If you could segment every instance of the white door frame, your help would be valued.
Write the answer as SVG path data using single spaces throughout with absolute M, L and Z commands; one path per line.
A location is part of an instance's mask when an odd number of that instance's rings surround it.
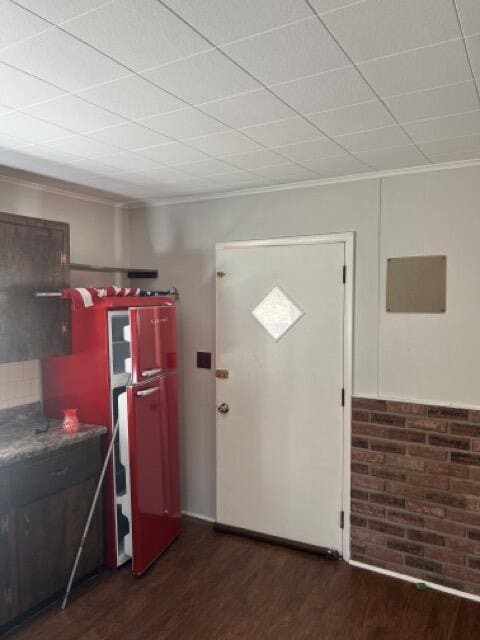
M 351 482 L 351 401 L 353 390 L 353 299 L 354 267 L 354 252 L 355 232 L 345 232 L 321 235 L 284 237 L 262 240 L 257 240 L 222 242 L 216 243 L 216 264 L 220 250 L 232 250 L 250 247 L 317 244 L 344 244 L 346 272 L 347 274 L 344 293 L 344 384 L 345 396 L 343 420 L 343 485 L 342 498 L 344 517 L 344 526 L 342 534 L 342 554 L 345 561 L 350 561 L 350 504 Z M 218 305 L 216 311 L 216 320 L 218 328 Z M 218 449 L 216 459 L 218 468 Z

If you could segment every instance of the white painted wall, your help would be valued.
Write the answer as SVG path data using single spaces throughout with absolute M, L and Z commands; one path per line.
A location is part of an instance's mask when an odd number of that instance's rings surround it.
M 378 396 L 449 404 L 480 406 L 480 339 L 477 327 L 480 314 L 479 278 L 480 274 L 480 166 L 376 179 L 317 187 L 132 210 L 130 216 L 131 253 L 133 262 L 160 269 L 159 287 L 175 285 L 180 289 L 179 328 L 181 359 L 181 419 L 184 509 L 215 517 L 215 381 L 213 372 L 195 369 L 196 351 L 213 351 L 215 342 L 214 243 L 219 241 L 315 234 L 352 230 L 357 232 L 355 309 L 354 394 Z M 386 257 L 446 253 L 448 257 L 448 295 L 446 315 L 397 315 L 384 313 Z
M 129 251 L 128 238 L 125 231 L 128 214 L 124 210 L 113 203 L 103 203 L 98 200 L 72 194 L 63 194 L 55 190 L 34 188 L 2 177 L 0 181 L 0 211 L 4 212 L 66 222 L 70 223 L 71 258 L 72 262 L 106 265 L 116 265 L 129 264 Z M 0 364 L 0 409 L 8 408 L 37 401 L 41 398 L 40 372 L 37 360 L 27 363 Z M 72 278 L 72 284 L 79 286 L 87 284 L 106 284 L 104 274 L 98 274 L 75 272 Z M 110 282 L 114 274 L 107 274 Z

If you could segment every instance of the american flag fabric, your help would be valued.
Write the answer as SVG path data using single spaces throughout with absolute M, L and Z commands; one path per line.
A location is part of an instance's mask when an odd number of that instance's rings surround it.
M 87 307 L 91 307 L 104 298 L 109 297 L 114 297 L 163 296 L 170 295 L 170 291 L 148 291 L 137 288 L 125 288 L 114 286 L 109 286 L 105 287 L 71 288 L 62 290 L 62 297 L 72 299 L 72 307 L 74 310 Z

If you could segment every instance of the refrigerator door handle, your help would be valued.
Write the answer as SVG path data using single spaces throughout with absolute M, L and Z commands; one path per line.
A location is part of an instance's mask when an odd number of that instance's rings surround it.
M 162 372 L 164 370 L 161 368 L 155 368 L 153 369 L 147 369 L 142 371 L 142 377 L 151 377 L 158 374 Z
M 149 396 L 158 391 L 159 391 L 159 388 L 158 387 L 154 387 L 146 390 L 137 391 L 136 393 L 136 396 L 140 397 L 144 397 Z

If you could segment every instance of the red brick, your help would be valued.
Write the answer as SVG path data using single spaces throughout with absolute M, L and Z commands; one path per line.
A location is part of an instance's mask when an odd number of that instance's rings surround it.
M 425 447 L 419 446 L 411 445 L 407 448 L 409 455 L 425 458 L 438 461 L 447 461 L 448 452 L 433 448 L 429 447 Z
M 403 537 L 405 534 L 405 529 L 402 527 L 388 523 L 384 521 L 376 521 L 369 518 L 368 527 L 372 530 L 386 534 L 392 535 L 398 537 Z
M 369 411 L 386 411 L 386 402 L 382 400 L 353 397 L 352 400 L 352 405 L 353 409 L 361 409 Z
M 368 474 L 368 466 L 367 464 L 355 463 L 355 462 L 351 464 L 351 469 L 352 473 L 363 474 Z
M 364 449 L 368 449 L 369 444 L 368 439 L 365 439 L 356 437 L 352 437 L 352 447 L 357 448 Z
M 351 490 L 351 498 L 354 499 L 366 501 L 368 500 L 368 492 L 364 490 L 359 489 L 352 487 Z
M 390 426 L 405 426 L 405 417 L 401 416 L 391 415 L 393 414 L 379 413 L 372 413 L 371 416 L 371 422 L 379 424 L 382 424 Z
M 403 496 L 410 498 L 422 499 L 424 491 L 422 487 L 420 487 L 410 484 L 400 483 L 393 481 L 386 481 L 385 486 L 385 491 L 396 495 Z
M 480 541 L 480 531 L 472 529 L 471 530 L 469 529 L 467 533 L 467 537 L 470 539 L 478 541 Z
M 399 511 L 389 510 L 387 513 L 387 518 L 389 521 L 398 522 L 411 525 L 422 526 L 424 525 L 424 516 L 404 511 Z
M 449 448 L 451 449 L 470 450 L 470 440 L 465 438 L 457 438 L 446 436 L 433 435 L 429 435 L 428 441 L 430 445 L 435 446 Z
M 453 523 L 446 520 L 442 520 L 435 518 L 431 518 L 425 517 L 425 528 L 432 529 L 437 532 L 444 533 L 451 535 L 463 537 L 465 536 L 465 527 L 459 524 Z
M 352 413 L 352 421 L 363 422 L 369 422 L 369 415 L 370 415 L 368 411 L 358 410 L 353 410 Z
M 465 481 L 459 480 L 461 481 L 451 481 L 451 490 L 456 493 L 475 495 L 480 495 L 480 484 L 478 483 Z
M 469 419 L 471 422 L 480 423 L 480 410 L 470 410 L 469 415 Z
M 476 512 L 480 512 L 480 498 L 468 497 L 464 500 L 466 500 L 466 509 L 469 511 Z
M 446 510 L 443 508 L 423 503 L 412 501 L 406 501 L 406 509 L 409 511 L 422 514 L 440 518 L 444 518 L 446 515 Z
M 469 454 L 465 453 L 453 452 L 451 454 L 451 460 L 453 463 L 457 463 L 461 464 L 470 465 L 480 466 L 480 455 Z
M 389 506 L 401 507 L 402 509 L 405 505 L 405 498 L 387 494 L 379 493 L 370 493 L 370 501 L 375 503 L 388 505 Z
M 480 441 L 475 441 L 473 442 L 472 443 L 472 450 L 475 452 L 479 452 L 480 454 Z
M 397 443 L 393 441 L 375 440 L 370 440 L 370 450 L 381 451 L 388 453 L 401 455 L 405 455 L 406 451 L 406 445 Z
M 385 545 L 385 535 L 378 532 L 366 529 L 361 529 L 351 528 L 351 539 L 362 542 L 368 542 L 374 544 Z
M 421 433 L 417 431 L 413 431 L 402 429 L 388 429 L 388 438 L 390 439 L 403 441 L 420 443 L 424 443 L 426 438 L 425 434 Z
M 374 452 L 362 450 L 353 450 L 352 453 L 352 460 L 358 462 L 364 462 L 383 463 L 385 459 L 385 454 L 378 452 Z
M 455 511 L 451 510 L 448 514 L 448 518 L 453 521 L 463 523 L 468 525 L 480 527 L 480 514 L 470 512 L 462 511 Z
M 433 462 L 427 461 L 425 465 L 425 471 L 430 473 L 434 473 L 447 476 L 461 478 L 468 478 L 468 468 L 454 465 L 449 463 Z
M 459 538 L 446 538 L 446 546 L 451 549 L 452 549 L 461 554 L 466 554 L 475 553 L 476 545 L 472 542 Z
M 480 583 L 480 572 L 464 567 L 458 567 L 451 565 L 445 565 L 444 570 L 446 576 L 451 577 L 455 579 L 462 580 L 475 583 Z
M 445 546 L 445 538 L 437 534 L 422 530 L 411 529 L 407 531 L 407 535 L 408 539 L 416 541 L 425 543 L 431 545 L 441 546 Z
M 380 517 L 383 518 L 385 514 L 385 508 L 375 504 L 352 501 L 351 506 L 352 512 L 364 514 L 376 517 Z
M 424 549 L 423 545 L 420 545 L 413 542 L 395 538 L 387 538 L 387 547 L 395 550 L 414 555 L 423 556 L 424 554 Z
M 428 415 L 434 417 L 445 418 L 449 420 L 468 420 L 468 410 L 450 407 L 440 406 L 433 407 L 428 407 Z
M 386 479 L 401 481 L 406 481 L 407 477 L 406 473 L 389 469 L 385 469 L 384 467 L 372 467 L 370 470 L 370 474 L 379 477 Z
M 353 487 L 367 489 L 372 489 L 376 490 L 383 491 L 385 487 L 385 481 L 379 478 L 374 477 L 370 476 L 352 476 L 351 482 Z
M 457 565 L 462 566 L 465 564 L 465 556 L 455 551 L 448 549 L 436 547 L 425 547 L 424 554 L 426 558 Z
M 352 434 L 357 435 L 370 436 L 382 438 L 386 436 L 386 428 L 376 425 L 370 424 L 356 423 L 356 422 L 352 424 Z
M 480 482 L 480 469 L 472 469 L 471 472 L 471 476 L 472 480 Z
M 464 509 L 466 506 L 466 502 L 465 498 L 453 495 L 449 493 L 442 493 L 434 491 L 427 490 L 425 493 L 425 500 L 439 504 L 452 507 L 458 509 Z
M 419 486 L 440 489 L 448 489 L 449 483 L 449 479 L 439 476 L 433 475 L 419 474 L 409 476 L 409 482 Z
M 388 549 L 381 547 L 377 547 L 367 546 L 365 554 L 371 557 L 388 562 L 391 562 L 399 564 L 403 564 L 403 559 L 402 554 L 394 550 Z
M 408 566 L 424 570 L 429 572 L 438 574 L 442 574 L 443 570 L 442 564 L 441 564 L 432 560 L 406 555 L 405 560 L 405 564 Z
M 387 401 L 387 411 L 394 413 L 406 414 L 419 415 L 427 415 L 428 409 L 426 405 L 405 402 L 393 401 Z
M 361 527 L 367 527 L 367 518 L 352 513 L 350 516 L 350 522 L 352 526 Z
M 480 437 L 480 425 L 476 425 L 461 423 L 453 423 L 455 422 L 449 424 L 449 430 L 451 434 L 458 435 L 462 435 L 472 437 Z
M 468 564 L 469 568 L 479 571 L 480 571 L 480 558 L 471 558 L 468 560 Z
M 395 455 L 387 455 L 385 459 L 387 465 L 395 466 L 407 469 L 418 471 L 423 471 L 425 466 L 424 460 Z
M 448 424 L 446 420 L 415 418 L 417 419 L 407 419 L 407 427 L 415 429 L 445 433 L 447 430 L 447 426 Z

